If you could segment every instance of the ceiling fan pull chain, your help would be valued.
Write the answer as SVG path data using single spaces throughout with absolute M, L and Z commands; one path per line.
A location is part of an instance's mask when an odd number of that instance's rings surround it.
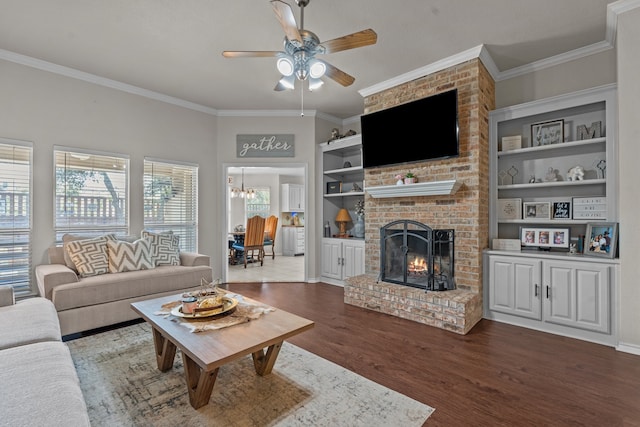
M 301 91 L 301 117 L 304 117 L 304 79 L 301 83 L 300 87 Z

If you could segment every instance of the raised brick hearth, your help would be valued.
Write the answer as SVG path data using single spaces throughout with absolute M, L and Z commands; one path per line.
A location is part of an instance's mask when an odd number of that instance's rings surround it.
M 461 183 L 460 188 L 452 195 L 439 195 L 374 198 L 365 194 L 365 275 L 348 279 L 345 284 L 345 303 L 379 311 L 459 333 L 465 334 L 482 318 L 482 251 L 488 247 L 489 223 L 489 112 L 495 107 L 494 94 L 495 88 L 493 80 L 479 59 L 474 59 L 374 94 L 365 98 L 365 114 L 389 108 L 456 88 L 458 92 L 459 145 L 460 156 L 456 158 L 369 169 L 365 170 L 365 188 L 394 185 L 398 174 L 414 173 L 420 183 L 454 180 Z M 455 268 L 454 273 L 456 289 L 452 291 L 432 292 L 391 283 L 377 282 L 380 272 L 380 228 L 394 220 L 412 220 L 425 224 L 433 229 L 453 229 L 455 233 Z M 439 124 L 430 122 L 428 116 L 417 119 L 424 122 L 425 130 L 422 135 L 406 135 L 401 128 L 397 130 L 398 138 L 380 149 L 397 150 L 411 150 L 412 144 L 438 144 L 429 138 L 429 128 Z
M 406 286 L 377 281 L 375 276 L 365 274 L 352 277 L 346 279 L 344 291 L 344 301 L 349 304 L 377 311 L 465 335 L 482 318 L 482 300 L 479 294 L 462 290 L 453 290 L 442 292 L 426 291 Z

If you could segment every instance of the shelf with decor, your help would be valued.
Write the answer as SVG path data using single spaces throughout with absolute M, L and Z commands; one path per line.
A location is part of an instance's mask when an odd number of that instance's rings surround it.
M 603 295 L 612 295 L 616 290 L 619 271 L 615 250 L 609 251 L 609 245 L 599 246 L 604 252 L 596 253 L 588 251 L 592 243 L 599 240 L 593 230 L 614 230 L 617 238 L 618 204 L 616 120 L 616 85 L 608 85 L 495 110 L 490 113 L 489 222 L 489 239 L 492 249 L 485 251 L 484 267 L 485 317 L 505 322 L 605 344 L 614 342 L 615 330 L 602 319 L 617 315 L 614 299 L 598 299 Z M 593 269 L 594 260 L 607 265 Z M 526 307 L 537 309 L 533 314 L 526 312 Z M 580 316 L 570 310 L 578 306 Z

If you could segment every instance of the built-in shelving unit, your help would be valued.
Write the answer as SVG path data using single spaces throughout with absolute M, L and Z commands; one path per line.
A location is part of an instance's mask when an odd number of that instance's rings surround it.
M 364 273 L 365 259 L 365 245 L 364 238 L 333 238 L 338 231 L 338 226 L 335 222 L 336 215 L 341 208 L 347 209 L 352 219 L 356 221 L 355 208 L 356 202 L 364 200 L 364 170 L 362 164 L 362 149 L 361 136 L 359 134 L 319 144 L 322 163 L 322 212 L 323 228 L 328 223 L 330 227 L 329 237 L 323 237 L 321 245 L 322 262 L 321 275 L 323 281 L 343 286 L 343 280 L 348 277 Z M 347 228 L 351 228 L 354 224 L 349 224 Z
M 588 223 L 618 222 L 618 202 L 616 121 L 616 89 L 614 84 L 496 110 L 490 113 L 490 239 L 513 239 L 506 247 L 520 248 L 521 233 L 538 228 L 554 228 L 569 229 L 570 243 L 579 242 L 578 236 L 584 236 Z M 490 319 L 609 345 L 616 343 L 616 319 L 618 294 L 619 259 L 594 257 L 588 253 L 571 255 L 568 248 L 547 250 L 486 250 L 484 256 L 484 316 Z M 562 127 L 562 135 L 546 146 L 534 137 L 547 123 Z M 571 180 L 568 171 L 576 166 L 583 166 L 584 175 L 581 180 Z M 589 218 L 583 211 L 573 212 L 577 201 L 579 207 L 596 215 Z M 586 244 L 591 236 L 585 236 Z

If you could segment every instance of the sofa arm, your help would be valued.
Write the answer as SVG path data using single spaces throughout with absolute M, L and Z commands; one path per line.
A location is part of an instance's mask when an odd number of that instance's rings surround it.
M 188 252 L 180 252 L 180 259 L 181 265 L 186 266 L 210 266 L 210 257 L 206 255 L 196 253 Z
M 15 297 L 13 287 L 9 285 L 2 285 L 0 288 L 0 307 L 14 305 L 15 303 Z
M 35 269 L 37 283 L 40 295 L 50 300 L 52 299 L 52 290 L 57 286 L 68 283 L 79 282 L 78 277 L 74 271 L 64 265 L 58 264 L 49 264 L 47 265 L 38 265 Z

